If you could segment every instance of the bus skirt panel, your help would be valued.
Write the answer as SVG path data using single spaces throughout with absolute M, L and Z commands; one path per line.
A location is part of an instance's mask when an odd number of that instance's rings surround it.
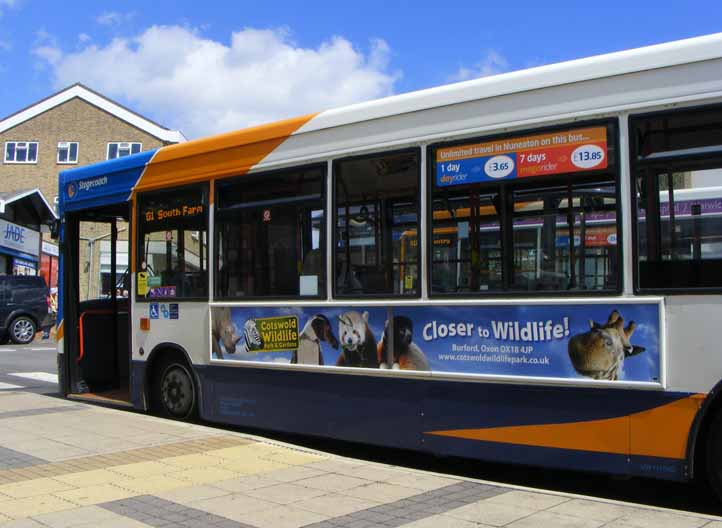
M 614 388 L 562 387 L 415 379 L 357 375 L 338 375 L 300 371 L 212 366 L 196 366 L 202 386 L 201 416 L 210 421 L 267 430 L 335 439 L 386 447 L 407 449 L 490 461 L 678 480 L 686 480 L 686 448 L 690 428 L 702 400 L 697 394 Z

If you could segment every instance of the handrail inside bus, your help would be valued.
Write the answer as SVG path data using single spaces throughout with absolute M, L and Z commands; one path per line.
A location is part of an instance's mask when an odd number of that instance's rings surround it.
M 77 360 L 78 363 L 83 359 L 84 355 L 84 346 L 83 329 L 83 325 L 84 317 L 89 314 L 95 315 L 102 314 L 112 314 L 115 312 L 113 310 L 103 309 L 104 310 L 99 309 L 95 310 L 88 310 L 81 313 L 79 317 L 79 354 Z

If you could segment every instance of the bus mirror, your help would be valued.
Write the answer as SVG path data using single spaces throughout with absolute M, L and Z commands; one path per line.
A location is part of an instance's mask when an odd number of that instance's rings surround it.
M 50 228 L 50 235 L 53 240 L 57 240 L 59 238 L 60 228 L 60 219 L 56 219 L 51 222 L 49 226 Z

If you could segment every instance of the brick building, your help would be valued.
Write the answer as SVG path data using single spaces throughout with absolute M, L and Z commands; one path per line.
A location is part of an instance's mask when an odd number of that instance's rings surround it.
M 22 250 L 4 245 L 0 233 L 0 273 L 39 273 L 42 266 L 47 281 L 52 284 L 58 268 L 52 269 L 57 250 L 49 239 L 48 219 L 52 217 L 52 211 L 42 211 L 42 200 L 51 208 L 57 203 L 58 189 L 58 173 L 63 170 L 159 147 L 164 145 L 186 141 L 181 132 L 165 128 L 80 84 L 75 84 L 0 120 L 0 143 L 3 157 L 0 166 L 0 196 L 10 200 L 15 196 L 21 196 L 27 203 L 30 196 L 39 212 L 35 217 L 24 211 L 0 210 L 0 221 L 27 229 L 32 244 Z M 81 284 L 82 298 L 92 298 L 103 293 L 112 282 L 106 262 L 109 258 L 110 248 L 106 226 L 86 223 L 81 231 L 81 239 L 88 243 L 81 245 Z M 122 224 L 120 237 L 126 240 L 118 242 L 119 272 L 123 271 L 123 259 L 127 262 L 127 231 Z M 17 209 L 23 206 L 20 200 L 12 202 Z

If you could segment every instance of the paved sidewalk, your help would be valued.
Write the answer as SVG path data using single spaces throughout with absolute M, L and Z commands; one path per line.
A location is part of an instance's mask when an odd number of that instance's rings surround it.
M 660 528 L 722 528 L 722 519 L 547 492 L 540 492 L 348 459 L 203 426 L 178 423 L 129 412 L 114 410 L 22 392 L 0 392 L 0 527 L 184 527 L 361 528 L 382 527 L 437 528 L 507 527 Z

